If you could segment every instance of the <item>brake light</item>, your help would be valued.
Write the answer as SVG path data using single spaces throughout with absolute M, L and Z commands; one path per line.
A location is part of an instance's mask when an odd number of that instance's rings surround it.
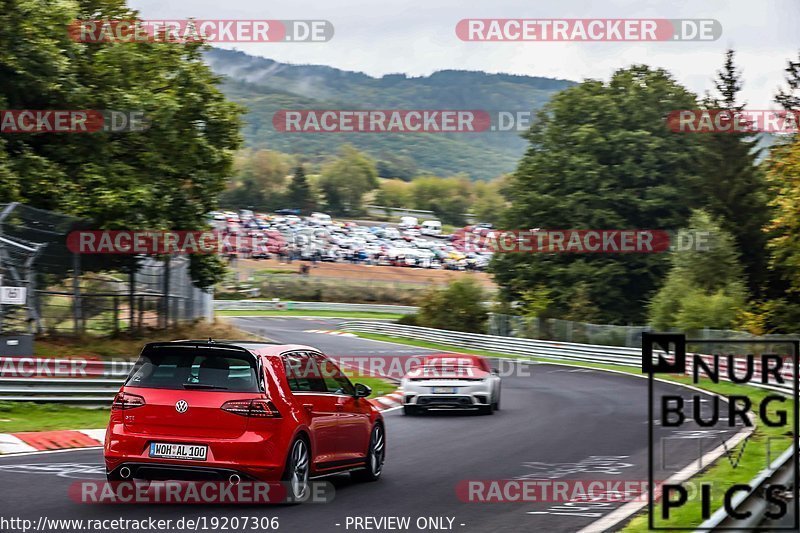
M 221 407 L 222 410 L 241 416 L 263 418 L 281 418 L 281 415 L 275 406 L 271 401 L 263 399 L 254 399 L 250 400 L 233 400 L 225 402 Z
M 113 410 L 126 410 L 131 409 L 145 405 L 145 399 L 141 396 L 124 392 L 119 392 L 114 399 L 111 408 Z

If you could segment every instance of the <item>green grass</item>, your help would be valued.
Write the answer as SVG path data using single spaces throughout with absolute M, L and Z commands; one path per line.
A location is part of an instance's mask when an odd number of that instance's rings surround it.
M 386 380 L 380 378 L 364 376 L 358 376 L 350 374 L 348 376 L 353 383 L 360 383 L 372 388 L 372 393 L 368 398 L 373 398 L 389 394 L 397 390 L 398 385 Z
M 773 461 L 791 445 L 791 438 L 786 435 L 786 427 L 780 428 L 770 427 L 756 419 L 756 429 L 746 443 L 746 448 L 737 466 L 733 467 L 725 455 L 692 479 L 696 483 L 709 483 L 713 486 L 711 507 L 714 511 L 722 505 L 722 498 L 726 489 L 738 483 L 747 483 L 766 467 L 767 439 L 778 437 L 781 441 L 772 441 L 770 453 Z M 482 350 L 475 350 L 452 345 L 448 345 L 378 334 L 358 333 L 358 337 L 403 344 L 443 351 L 454 351 L 493 357 L 517 358 L 591 368 L 615 370 L 636 375 L 642 375 L 639 368 L 589 363 L 571 363 L 552 359 L 512 355 Z M 689 377 L 664 375 L 662 379 L 678 383 L 689 384 L 725 396 L 736 394 L 748 396 L 757 412 L 758 403 L 771 393 L 762 389 L 737 385 L 726 382 L 715 383 L 702 379 L 695 385 Z M 695 527 L 701 523 L 701 502 L 696 498 L 673 512 L 669 521 L 657 520 L 655 525 L 660 528 L 677 527 Z M 628 533 L 649 531 L 646 511 L 636 515 L 621 531 Z M 792 427 L 793 402 L 788 400 L 782 404 L 771 403 L 768 412 L 771 419 L 775 419 L 775 413 L 779 408 L 788 412 L 787 427 Z M 729 451 L 734 462 L 745 443 L 741 443 Z M 785 446 L 778 444 L 782 441 Z
M 109 412 L 107 408 L 97 408 L 93 409 L 55 404 L 37 404 L 21 402 L 0 402 L 0 433 L 73 429 L 84 429 L 103 428 L 108 424 Z
M 404 316 L 396 313 L 368 312 L 322 310 L 317 311 L 309 310 L 220 310 L 215 312 L 217 316 L 274 316 L 297 317 L 321 317 L 344 318 L 360 318 L 379 319 L 396 320 Z

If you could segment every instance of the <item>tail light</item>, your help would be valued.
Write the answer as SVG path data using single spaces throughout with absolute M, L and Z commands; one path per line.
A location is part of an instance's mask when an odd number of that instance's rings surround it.
M 145 399 L 141 396 L 124 392 L 119 392 L 114 399 L 111 408 L 113 410 L 126 410 L 131 409 L 145 405 Z
M 225 402 L 221 407 L 222 410 L 238 415 L 247 417 L 266 418 L 281 418 L 281 415 L 275 406 L 271 401 L 263 399 L 253 399 L 251 400 L 233 400 Z

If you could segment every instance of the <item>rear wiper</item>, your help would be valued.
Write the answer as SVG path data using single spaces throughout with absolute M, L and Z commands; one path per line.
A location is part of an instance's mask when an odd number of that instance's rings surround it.
M 187 383 L 182 385 L 186 389 L 205 389 L 228 390 L 228 388 L 226 387 L 197 383 Z

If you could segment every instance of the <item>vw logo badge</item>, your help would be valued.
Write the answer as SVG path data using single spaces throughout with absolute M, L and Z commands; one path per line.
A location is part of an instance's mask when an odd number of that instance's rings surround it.
M 184 400 L 180 400 L 175 404 L 175 408 L 178 413 L 184 413 L 188 410 L 189 406 L 187 402 Z

